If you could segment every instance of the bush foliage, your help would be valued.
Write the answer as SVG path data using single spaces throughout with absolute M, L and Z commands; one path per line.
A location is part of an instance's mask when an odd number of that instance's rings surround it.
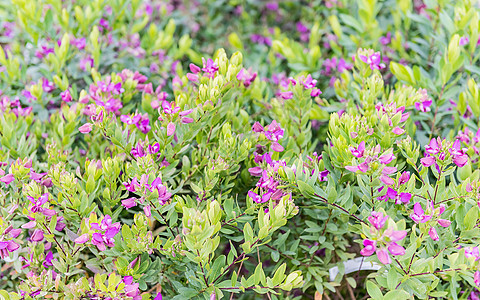
M 94 0 L 0 0 L 0 215 L 1 299 L 362 299 L 479 299 L 480 295 L 480 214 L 480 90 L 480 3 L 472 0 L 340 0 L 284 1 L 208 0 L 186 1 Z

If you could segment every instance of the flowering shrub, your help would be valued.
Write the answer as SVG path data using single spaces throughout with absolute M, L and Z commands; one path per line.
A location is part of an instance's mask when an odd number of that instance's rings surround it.
M 260 296 L 270 299 L 410 299 L 417 298 L 478 299 L 480 295 L 480 171 L 480 107 L 479 76 L 480 6 L 472 1 L 372 1 L 330 0 L 305 3 L 298 1 L 165 1 L 109 0 L 102 1 L 0 0 L 0 299 L 252 299 Z

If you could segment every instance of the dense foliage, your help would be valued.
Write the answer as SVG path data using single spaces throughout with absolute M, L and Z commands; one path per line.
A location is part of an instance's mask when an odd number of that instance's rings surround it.
M 123 0 L 0 0 L 0 299 L 368 299 L 480 299 L 480 160 L 480 2 L 471 0 L 346 0 L 276 1 L 234 0 L 159 1 Z

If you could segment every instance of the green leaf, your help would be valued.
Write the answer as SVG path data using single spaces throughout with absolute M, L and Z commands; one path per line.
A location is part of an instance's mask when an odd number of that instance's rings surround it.
M 379 300 L 383 299 L 383 295 L 380 289 L 374 282 L 369 280 L 366 284 L 368 294 L 374 299 L 376 300 L 379 299 Z

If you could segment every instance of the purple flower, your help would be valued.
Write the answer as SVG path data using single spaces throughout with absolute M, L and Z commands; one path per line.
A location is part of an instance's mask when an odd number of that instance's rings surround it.
M 350 152 L 356 157 L 359 158 L 363 157 L 365 149 L 365 141 L 362 141 L 358 146 L 357 148 L 351 147 L 349 147 Z
M 279 7 L 278 3 L 273 1 L 269 2 L 268 1 L 265 5 L 266 9 L 270 10 L 271 11 L 277 11 Z
M 436 161 L 435 157 L 430 156 L 426 156 L 426 157 L 420 159 L 421 163 L 424 167 L 429 167 L 435 163 Z
M 389 187 L 388 187 L 387 191 L 387 195 L 390 199 L 394 200 L 396 204 L 407 204 L 410 200 L 412 196 L 410 193 L 404 193 L 406 192 L 400 193 L 399 193 L 393 189 Z
M 410 178 L 410 172 L 406 171 L 407 172 L 403 172 L 398 181 L 398 184 L 401 185 L 402 185 L 408 182 Z
M 309 89 L 314 88 L 317 82 L 317 80 L 313 79 L 310 74 L 305 78 L 305 79 L 301 81 L 305 88 L 305 89 Z
M 431 99 L 420 102 L 416 102 L 415 105 L 415 109 L 419 111 L 425 112 L 429 112 L 431 110 L 430 107 L 432 105 L 432 101 Z
M 469 43 L 469 39 L 468 36 L 462 36 L 459 41 L 459 46 L 463 46 L 468 44 Z
M 207 77 L 212 78 L 213 78 L 215 74 L 219 69 L 216 63 L 211 59 L 206 60 L 203 58 L 202 57 L 203 66 L 202 71 L 206 73 Z
M 388 249 L 382 248 L 380 248 L 376 250 L 376 253 L 379 260 L 382 264 L 386 265 L 391 263 L 391 259 L 387 250 Z
M 384 227 L 386 220 L 387 222 L 388 216 L 383 216 L 383 214 L 382 212 L 378 212 L 374 211 L 370 214 L 372 215 L 368 217 L 368 221 L 378 230 L 379 230 Z
M 252 131 L 257 132 L 262 132 L 264 131 L 264 127 L 258 122 L 255 122 L 252 127 Z
M 459 167 L 461 167 L 465 166 L 468 161 L 469 160 L 467 155 L 461 155 L 453 158 L 453 162 Z
M 425 146 L 425 152 L 429 154 L 434 155 L 440 152 L 441 150 L 441 141 L 439 138 L 438 140 L 434 138 L 430 140 L 429 145 Z
M 440 219 L 437 221 L 440 226 L 445 227 L 449 227 L 451 225 L 451 221 L 450 220 Z
M 88 133 L 92 131 L 92 125 L 91 123 L 87 123 L 79 127 L 79 131 L 84 134 Z
M 389 151 L 386 152 L 386 153 L 379 157 L 380 164 L 381 163 L 386 165 L 389 164 L 394 158 L 395 160 L 395 157 L 392 152 L 391 150 Z
M 15 179 L 13 174 L 8 174 L 2 177 L 0 177 L 0 182 L 2 182 L 6 184 L 7 185 L 11 183 Z
M 169 122 L 167 126 L 167 136 L 171 136 L 175 133 L 176 127 L 174 123 L 173 122 Z
M 393 242 L 388 245 L 388 249 L 391 254 L 396 256 L 397 255 L 404 255 L 405 253 L 405 248 L 399 245 L 394 242 Z
M 72 97 L 69 91 L 70 90 L 66 90 L 64 91 L 60 94 L 61 96 L 62 101 L 66 102 L 70 102 L 72 101 Z
M 430 215 L 425 215 L 425 213 L 420 203 L 418 202 L 417 201 L 414 205 L 414 211 L 410 216 L 415 223 L 424 223 L 430 220 L 433 217 Z
M 127 209 L 131 208 L 137 205 L 136 200 L 135 202 L 136 198 L 134 197 L 130 197 L 132 198 L 128 198 L 121 201 L 123 206 Z
M 277 92 L 276 95 L 277 96 L 284 100 L 292 99 L 293 97 L 293 92 L 291 91 L 286 91 L 284 92 Z
M 363 55 L 359 55 L 359 58 L 365 63 L 369 64 L 371 69 L 374 70 L 380 70 L 384 68 L 385 68 L 385 64 L 381 63 L 381 57 L 379 52 L 376 52 L 367 56 Z
M 387 45 L 391 43 L 391 32 L 387 32 L 386 36 L 382 36 L 379 40 L 382 45 Z
M 247 70 L 244 68 L 242 68 L 239 72 L 236 77 L 239 81 L 243 82 L 243 84 L 246 88 L 250 86 L 255 79 L 257 75 L 257 73 L 256 72 L 252 73 L 250 69 L 248 70 Z
M 370 256 L 375 252 L 376 248 L 376 241 L 365 239 L 363 242 L 364 247 L 361 251 L 360 253 L 364 256 Z
M 393 185 L 395 183 L 394 180 L 386 175 L 382 175 L 380 178 L 380 179 L 384 184 L 389 185 Z
M 154 299 L 155 300 L 163 300 L 162 295 L 161 293 L 158 293 Z
M 399 135 L 403 134 L 405 131 L 405 130 L 397 126 L 398 127 L 395 127 L 392 131 L 394 134 Z
M 480 259 L 480 255 L 479 248 L 477 247 L 466 247 L 465 250 L 465 256 L 468 260 L 469 257 L 474 257 L 475 259 L 475 261 Z
M 433 227 L 432 226 L 429 230 L 429 232 L 428 232 L 430 236 L 433 239 L 431 240 L 438 241 L 439 239 L 439 237 L 435 228 Z
M 266 138 L 270 140 L 270 141 L 277 142 L 283 137 L 284 131 L 280 126 L 274 119 L 268 127 L 267 125 L 265 133 Z
M 36 229 L 33 233 L 31 237 L 31 240 L 35 242 L 39 242 L 43 240 L 44 239 L 44 235 L 42 230 Z
M 55 84 L 47 79 L 46 78 L 42 78 L 42 87 L 44 91 L 48 93 L 52 92 L 55 88 Z

